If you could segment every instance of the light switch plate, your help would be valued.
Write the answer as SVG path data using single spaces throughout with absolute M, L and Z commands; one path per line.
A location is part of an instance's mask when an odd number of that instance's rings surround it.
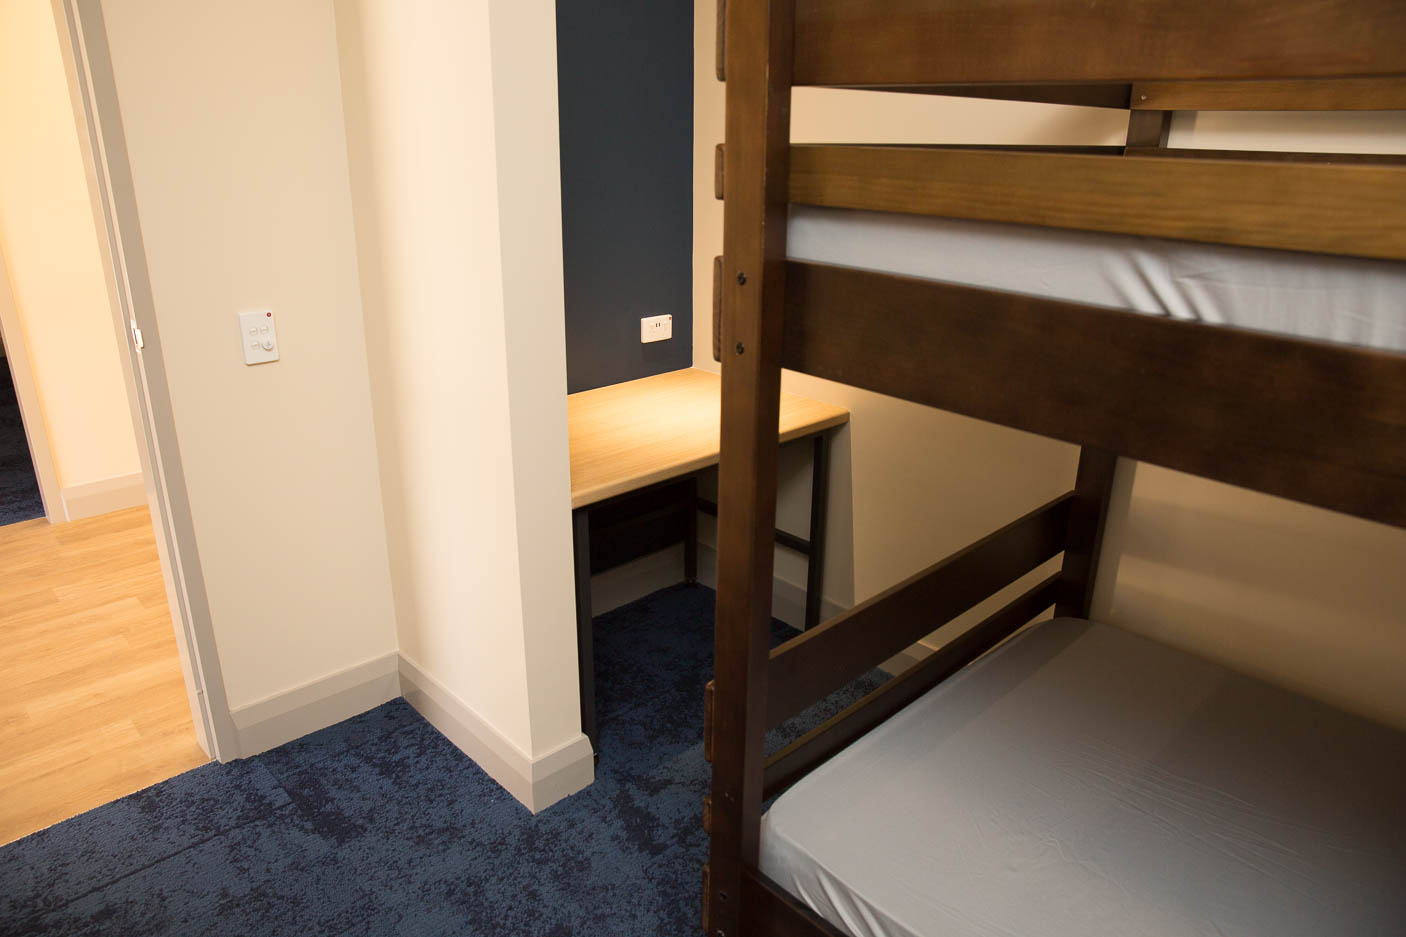
M 672 335 L 672 315 L 661 315 L 657 316 L 641 318 L 641 343 L 647 343 L 656 342 L 671 339 Z
M 250 365 L 272 362 L 279 360 L 279 350 L 273 313 L 269 310 L 258 310 L 239 314 L 241 344 L 243 348 L 245 364 Z

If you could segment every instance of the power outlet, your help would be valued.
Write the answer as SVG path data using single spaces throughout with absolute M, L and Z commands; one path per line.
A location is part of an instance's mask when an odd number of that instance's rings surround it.
M 641 343 L 649 343 L 672 339 L 672 315 L 661 315 L 657 316 L 641 318 Z

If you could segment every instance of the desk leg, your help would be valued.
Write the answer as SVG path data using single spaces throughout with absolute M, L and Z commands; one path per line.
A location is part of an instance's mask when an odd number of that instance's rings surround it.
M 809 550 L 805 617 L 804 624 L 806 631 L 819 624 L 823 597 L 823 573 L 828 502 L 829 458 L 829 432 L 821 432 L 814 437 L 812 461 L 812 494 L 810 511 Z
M 580 698 L 581 730 L 588 738 L 594 751 L 599 752 L 596 721 L 590 575 L 590 509 L 584 507 L 572 511 L 578 655 L 578 669 Z
M 696 475 L 689 480 L 685 506 L 687 521 L 684 544 L 684 572 L 686 584 L 692 585 L 697 582 L 698 544 L 698 480 Z

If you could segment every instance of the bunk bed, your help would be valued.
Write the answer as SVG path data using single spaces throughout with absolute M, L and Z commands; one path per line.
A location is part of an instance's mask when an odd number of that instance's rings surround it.
M 704 748 L 714 774 L 702 811 L 711 849 L 703 874 L 703 928 L 714 937 L 762 935 L 1406 934 L 1406 736 L 1088 619 L 1115 462 L 1120 455 L 1406 528 L 1406 336 L 1401 322 L 1406 235 L 1406 160 L 1390 157 L 1166 149 L 1172 111 L 1406 109 L 1406 5 L 1396 0 L 1123 0 L 731 0 L 719 6 L 718 77 L 726 82 L 726 130 L 715 181 L 725 207 L 723 255 L 715 265 L 715 352 L 723 371 L 715 676 L 705 696 Z M 782 367 L 1080 445 L 1074 490 L 773 650 L 768 646 L 776 485 L 775 425 Z M 1068 148 L 789 144 L 790 88 L 799 84 L 1127 108 L 1126 146 Z M 1154 282 L 1189 251 L 1214 251 L 1250 288 L 1289 274 L 1330 313 L 1344 303 L 1357 318 L 1275 314 L 1283 295 L 1256 293 L 1260 311 L 1189 288 L 1147 303 L 1021 280 L 1015 243 L 1107 258 L 1132 281 Z M 837 716 L 769 755 L 766 732 L 1058 556 L 1058 570 Z M 962 282 L 941 260 L 986 237 L 967 256 L 1008 258 Z M 866 243 L 867 268 L 836 245 Z

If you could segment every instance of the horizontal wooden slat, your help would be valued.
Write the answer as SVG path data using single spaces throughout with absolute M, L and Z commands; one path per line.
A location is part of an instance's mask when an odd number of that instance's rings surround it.
M 1406 525 L 1406 355 L 1150 316 L 912 278 L 817 264 L 789 262 L 784 367 L 928 405 L 1391 524 Z
M 846 937 L 846 935 L 789 894 L 781 887 L 754 868 L 744 866 L 742 874 L 741 915 L 742 926 L 741 937 Z M 724 935 L 708 931 L 709 937 L 729 937 Z
M 1124 155 L 1167 160 L 1189 159 L 1198 160 L 1225 160 L 1267 163 L 1288 162 L 1393 166 L 1406 164 L 1406 154 L 1340 153 L 1300 151 L 1204 149 L 1192 148 L 1167 148 L 1163 145 L 1051 145 L 1029 144 L 898 144 L 876 143 L 872 144 L 834 144 L 838 146 L 960 151 L 969 153 L 1052 154 L 1103 156 L 1115 157 Z M 1162 112 L 1139 111 L 1130 113 L 1130 120 L 1155 117 Z
M 1406 259 L 1406 168 L 1397 166 L 1111 156 L 909 147 L 811 146 L 792 146 L 789 196 L 793 202 L 824 206 L 929 215 L 1380 258 Z
M 763 797 L 769 799 L 862 736 L 877 725 L 992 648 L 1053 605 L 1060 599 L 1061 575 L 1056 573 L 874 691 L 771 756 L 766 762 Z
M 1176 110 L 1385 110 L 1406 109 L 1406 76 L 1375 78 L 1281 81 L 1208 81 L 1146 82 L 1133 85 L 1129 105 L 1135 109 Z
M 866 86 L 853 90 L 887 91 L 998 100 L 1007 100 L 1080 106 L 1124 109 L 1129 107 L 1132 87 L 1130 83 L 1069 84 L 1062 83 L 1040 84 L 975 84 Z
M 772 649 L 767 672 L 767 728 L 773 727 L 865 673 L 1062 551 L 1073 497 L 1071 493 L 1054 500 L 864 602 Z
M 1126 156 L 1149 157 L 1160 159 L 1233 160 L 1264 163 L 1268 162 L 1313 163 L 1328 165 L 1362 165 L 1401 166 L 1406 165 L 1406 154 L 1333 153 L 1298 151 L 1251 151 L 1181 148 L 1166 148 L 1151 146 L 1132 145 L 1122 148 Z M 1140 114 L 1146 114 L 1154 112 L 1136 112 Z
M 714 155 L 714 191 L 715 199 L 720 200 L 725 199 L 724 178 L 724 164 L 725 153 L 724 144 L 716 144 Z
M 1057 83 L 1022 84 L 869 85 L 862 90 L 898 92 L 1110 108 L 1146 110 L 1406 110 L 1406 76 L 1285 80 L 1215 80 L 1080 84 Z
M 1210 3 L 1181 0 L 1121 0 L 1113 4 L 1080 0 L 796 0 L 793 82 L 798 85 L 865 86 L 971 83 L 1121 82 L 1156 80 L 1369 77 L 1406 74 L 1406 5 L 1397 0 L 1219 0 Z

